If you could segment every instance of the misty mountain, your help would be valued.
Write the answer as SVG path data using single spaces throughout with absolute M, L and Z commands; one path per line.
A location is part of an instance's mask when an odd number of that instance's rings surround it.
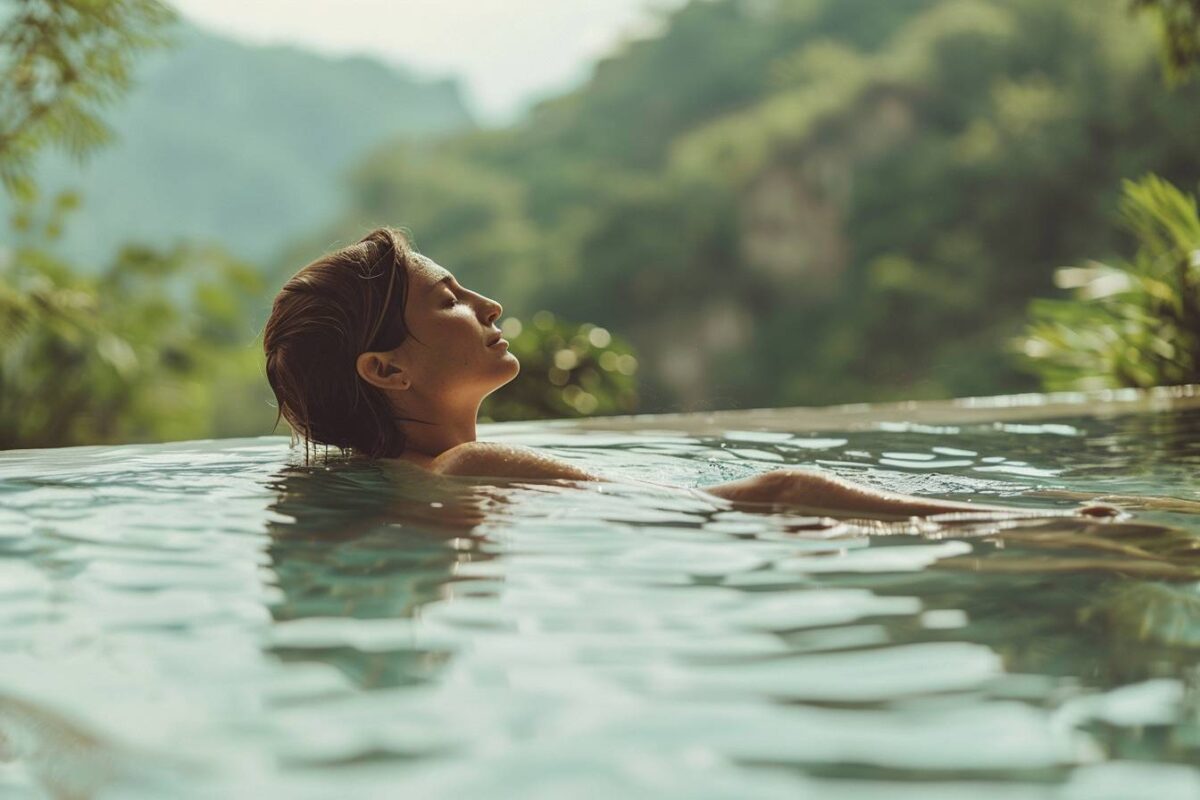
M 334 58 L 288 46 L 251 46 L 185 25 L 175 30 L 173 46 L 140 62 L 136 87 L 107 116 L 119 140 L 95 153 L 82 167 L 58 152 L 44 155 L 35 173 L 44 192 L 75 188 L 83 196 L 82 208 L 71 216 L 59 248 L 86 269 L 102 263 L 127 240 L 165 246 L 178 239 L 215 240 L 240 257 L 263 261 L 288 240 L 327 220 L 344 203 L 339 175 L 379 142 L 402 137 L 425 137 L 475 127 L 455 78 L 429 79 L 367 57 Z

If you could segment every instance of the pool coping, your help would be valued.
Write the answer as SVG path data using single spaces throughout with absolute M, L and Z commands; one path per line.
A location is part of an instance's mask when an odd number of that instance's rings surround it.
M 875 429 L 885 425 L 915 425 L 926 426 L 1017 422 L 1031 420 L 1045 421 L 1065 417 L 1108 417 L 1129 414 L 1166 412 L 1200 407 L 1200 384 L 1146 389 L 1122 389 L 1082 392 L 1035 393 L 874 404 L 851 404 L 816 407 L 765 408 L 486 423 L 478 425 L 479 438 L 503 438 L 537 431 L 635 433 L 681 433 L 691 435 L 722 435 L 731 430 L 796 432 L 839 431 Z M 288 436 L 269 434 L 260 436 L 154 442 L 132 442 L 120 445 L 85 445 L 0 451 L 0 460 L 10 467 L 29 457 L 51 451 L 74 457 L 103 454 L 114 447 L 171 448 L 219 442 L 229 445 L 250 445 L 288 441 Z
M 1146 389 L 1116 389 L 1082 392 L 1035 393 L 874 404 L 851 404 L 817 407 L 766 408 L 659 414 L 648 414 L 481 425 L 481 430 L 509 431 L 523 425 L 585 431 L 645 431 L 649 429 L 696 434 L 716 434 L 731 429 L 756 430 L 843 430 L 876 427 L 882 424 L 902 424 L 943 425 L 1052 419 L 1058 417 L 1106 417 L 1126 414 L 1171 411 L 1200 407 L 1200 384 Z

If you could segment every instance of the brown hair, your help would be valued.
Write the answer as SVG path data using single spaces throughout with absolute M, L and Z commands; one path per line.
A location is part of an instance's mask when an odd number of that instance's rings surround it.
M 305 266 L 286 283 L 277 296 L 263 333 L 267 377 L 276 397 L 279 415 L 306 441 L 355 451 L 374 458 L 398 456 L 406 445 L 393 407 L 384 391 L 367 383 L 357 374 L 356 359 L 363 352 L 393 350 L 410 336 L 404 319 L 409 267 L 415 252 L 405 232 L 381 226 L 354 244 L 326 255 Z

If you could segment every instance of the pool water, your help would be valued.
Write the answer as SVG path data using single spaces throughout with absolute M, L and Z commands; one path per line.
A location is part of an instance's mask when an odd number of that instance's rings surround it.
M 407 466 L 332 459 L 309 464 L 285 437 L 0 453 L 0 797 L 831 798 L 1198 798 L 1200 780 L 1200 404 L 1191 392 L 1094 398 L 689 416 L 487 426 L 482 437 L 538 446 L 619 480 L 583 489 L 532 483 L 497 486 L 435 479 Z M 785 466 L 816 467 L 897 491 L 1057 510 L 1072 508 L 1075 493 L 1147 497 L 1122 521 L 1055 517 L 1003 524 L 970 521 L 931 525 L 819 520 L 798 510 L 750 510 L 638 480 L 697 487 Z

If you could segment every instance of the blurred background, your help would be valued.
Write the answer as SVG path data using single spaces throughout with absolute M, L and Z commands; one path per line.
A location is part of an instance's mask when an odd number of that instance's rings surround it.
M 260 332 L 277 287 L 308 261 L 382 224 L 407 228 L 421 251 L 506 306 L 505 330 L 524 366 L 519 379 L 490 398 L 483 413 L 495 420 L 936 398 L 1024 391 L 1200 382 L 1200 79 L 1200 0 L 600 0 L 585 4 L 540 0 L 184 0 L 1 0 L 0 30 L 0 448 L 236 436 L 271 432 L 276 415 L 263 374 Z

